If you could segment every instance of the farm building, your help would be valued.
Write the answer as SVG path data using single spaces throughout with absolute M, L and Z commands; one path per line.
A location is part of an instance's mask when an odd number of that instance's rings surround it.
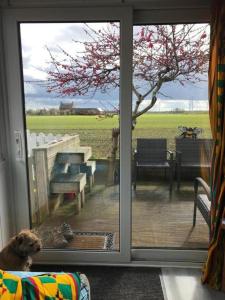
M 69 103 L 61 102 L 60 101 L 59 110 L 59 114 L 62 115 L 96 115 L 100 115 L 104 114 L 104 111 L 100 108 L 75 108 L 74 102 Z
M 78 115 L 100 115 L 104 114 L 104 110 L 103 110 L 100 108 L 76 108 L 75 110 L 75 114 Z
M 69 115 L 74 114 L 74 102 L 68 103 L 60 102 L 59 109 L 60 115 Z

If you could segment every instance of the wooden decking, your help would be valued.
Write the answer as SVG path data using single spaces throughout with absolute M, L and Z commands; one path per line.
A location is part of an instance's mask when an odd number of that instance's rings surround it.
M 198 211 L 197 220 L 195 228 L 192 227 L 193 204 L 193 187 L 192 183 L 182 183 L 182 187 L 180 191 L 174 191 L 171 198 L 169 196 L 168 184 L 162 185 L 162 183 L 147 183 L 138 184 L 137 189 L 132 198 L 132 248 L 154 248 L 163 247 L 168 248 L 199 249 L 206 248 L 208 241 L 208 227 Z M 115 233 L 115 250 L 119 250 L 119 186 L 107 187 L 96 184 L 91 193 L 86 195 L 86 202 L 79 214 L 74 214 L 75 209 L 73 201 L 66 203 L 57 209 L 57 211 L 40 227 L 51 226 L 57 226 L 64 222 L 68 223 L 74 230 L 81 231 L 107 231 Z M 87 244 L 85 248 L 89 248 Z

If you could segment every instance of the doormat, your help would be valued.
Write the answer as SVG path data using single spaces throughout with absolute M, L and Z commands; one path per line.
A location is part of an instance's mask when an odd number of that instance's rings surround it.
M 80 272 L 85 274 L 89 281 L 91 288 L 91 300 L 129 300 L 133 299 L 138 300 L 164 300 L 163 292 L 160 280 L 161 269 L 157 268 L 131 267 L 122 267 L 116 266 L 112 267 L 96 266 L 87 266 L 55 265 L 32 265 L 32 271 L 59 272 Z
M 92 232 L 86 231 L 72 231 L 74 232 L 74 236 L 73 240 L 69 242 L 66 248 L 82 249 L 89 250 L 113 250 L 114 248 L 114 244 L 115 234 L 111 232 L 107 232 L 91 231 Z

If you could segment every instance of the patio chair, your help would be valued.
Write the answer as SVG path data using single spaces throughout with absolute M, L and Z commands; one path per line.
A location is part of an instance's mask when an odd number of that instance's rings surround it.
M 193 228 L 196 224 L 196 212 L 197 208 L 198 208 L 207 224 L 209 227 L 210 229 L 210 210 L 211 206 L 210 189 L 208 185 L 201 177 L 196 177 L 194 183 L 194 191 L 195 195 L 194 202 L 193 223 Z M 203 188 L 204 192 L 203 191 L 199 189 L 200 187 Z
M 182 169 L 193 168 L 208 168 L 209 170 L 211 163 L 211 159 L 213 144 L 213 140 L 211 139 L 201 139 L 181 138 L 176 138 L 175 145 L 176 143 L 176 167 L 177 185 L 178 191 L 180 187 L 181 177 L 181 173 Z
M 133 186 L 136 191 L 136 185 L 139 168 L 149 168 L 153 169 L 153 168 L 169 170 L 169 186 L 170 192 L 172 192 L 173 180 L 173 153 L 167 149 L 167 139 L 149 139 L 137 138 L 137 148 L 134 154 L 134 175 Z

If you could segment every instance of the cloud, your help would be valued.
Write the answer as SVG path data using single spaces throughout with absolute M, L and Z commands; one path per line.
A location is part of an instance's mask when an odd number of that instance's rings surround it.
M 27 81 L 47 80 L 47 74 L 46 70 L 49 68 L 49 54 L 46 48 L 46 44 L 54 54 L 60 57 L 60 49 L 56 46 L 60 46 L 70 53 L 74 53 L 81 49 L 71 40 L 80 40 L 82 41 L 90 39 L 84 32 L 84 23 L 25 23 L 20 25 L 22 47 L 23 69 L 24 79 Z M 104 109 L 111 109 L 115 106 L 118 106 L 119 93 L 119 89 L 109 91 L 106 93 L 97 92 L 92 95 L 88 95 L 84 97 L 67 97 L 63 98 L 54 93 L 47 93 L 46 88 L 36 83 L 24 83 L 26 108 L 57 107 L 61 101 L 71 101 L 72 99 L 77 107 L 101 107 Z M 187 83 L 184 87 L 177 83 L 172 82 L 164 84 L 158 96 L 159 100 L 156 104 L 153 110 L 169 109 L 170 104 L 170 110 L 177 107 L 186 109 L 192 105 L 191 101 L 200 109 L 204 109 L 206 102 L 201 102 L 202 99 L 208 99 L 207 75 L 203 81 L 197 84 Z M 107 25 L 107 23 L 100 23 L 88 23 L 91 27 L 97 30 Z M 141 84 L 142 89 L 147 87 Z M 135 97 L 133 94 L 133 101 L 135 101 Z
M 174 100 L 170 99 L 158 99 L 156 103 L 152 109 L 149 111 L 154 112 L 173 111 L 179 109 L 177 110 L 192 111 L 207 111 L 209 108 L 208 100 L 194 100 L 178 99 Z M 140 110 L 144 108 L 149 104 L 150 104 L 150 100 L 144 100 L 141 106 L 140 105 Z
M 185 82 L 184 86 L 177 82 L 171 82 L 164 84 L 160 91 L 162 94 L 161 93 L 160 98 L 178 99 L 195 100 L 208 99 L 208 84 L 207 77 L 202 77 L 202 81 L 198 82 L 194 84 L 189 82 Z
M 100 107 L 105 110 L 111 110 L 116 107 L 118 107 L 119 101 L 119 89 L 110 91 L 106 93 L 97 92 L 93 95 L 81 96 L 60 97 L 57 93 L 48 93 L 45 87 L 39 84 L 30 82 L 31 83 L 25 83 L 25 97 L 26 109 L 57 107 L 59 106 L 60 101 L 67 102 L 73 101 L 76 107 Z M 188 87 L 182 87 L 176 88 L 169 86 L 169 89 L 164 88 L 163 92 L 169 96 L 169 98 L 161 96 L 159 96 L 157 101 L 155 105 L 150 111 L 168 111 L 175 110 L 176 108 L 184 110 L 208 110 L 208 98 L 205 91 L 203 94 L 205 98 L 200 98 L 200 96 L 197 96 L 197 92 L 192 89 Z M 150 100 L 144 100 L 142 104 L 141 108 L 146 107 L 150 102 Z M 133 94 L 133 107 L 136 99 Z M 29 77 L 29 80 L 34 80 L 34 77 Z M 179 94 L 180 98 L 175 99 Z
M 90 40 L 89 36 L 85 34 L 84 29 L 84 23 L 22 23 L 20 27 L 22 50 L 23 66 L 23 70 L 25 79 L 30 76 L 32 76 L 37 79 L 44 80 L 48 77 L 46 71 L 48 69 L 49 65 L 50 58 L 46 46 L 50 49 L 53 54 L 60 59 L 62 58 L 60 48 L 59 50 L 59 46 L 69 53 L 73 54 L 77 51 L 82 51 L 83 49 L 81 44 L 74 43 L 73 40 L 80 40 L 78 41 Z M 108 23 L 90 23 L 90 27 L 97 30 L 98 29 L 106 26 Z
M 43 108 L 58 107 L 61 101 L 65 102 L 69 102 L 73 101 L 76 107 L 100 107 L 105 110 L 112 110 L 113 108 L 118 106 L 119 100 L 119 90 L 114 90 L 108 93 L 97 92 L 93 95 L 85 96 L 81 97 L 81 96 L 60 97 L 55 93 L 48 93 L 45 87 L 31 81 L 34 80 L 32 76 L 27 79 L 32 82 L 26 82 L 24 84 L 25 97 L 25 101 L 26 109 L 34 109 Z

